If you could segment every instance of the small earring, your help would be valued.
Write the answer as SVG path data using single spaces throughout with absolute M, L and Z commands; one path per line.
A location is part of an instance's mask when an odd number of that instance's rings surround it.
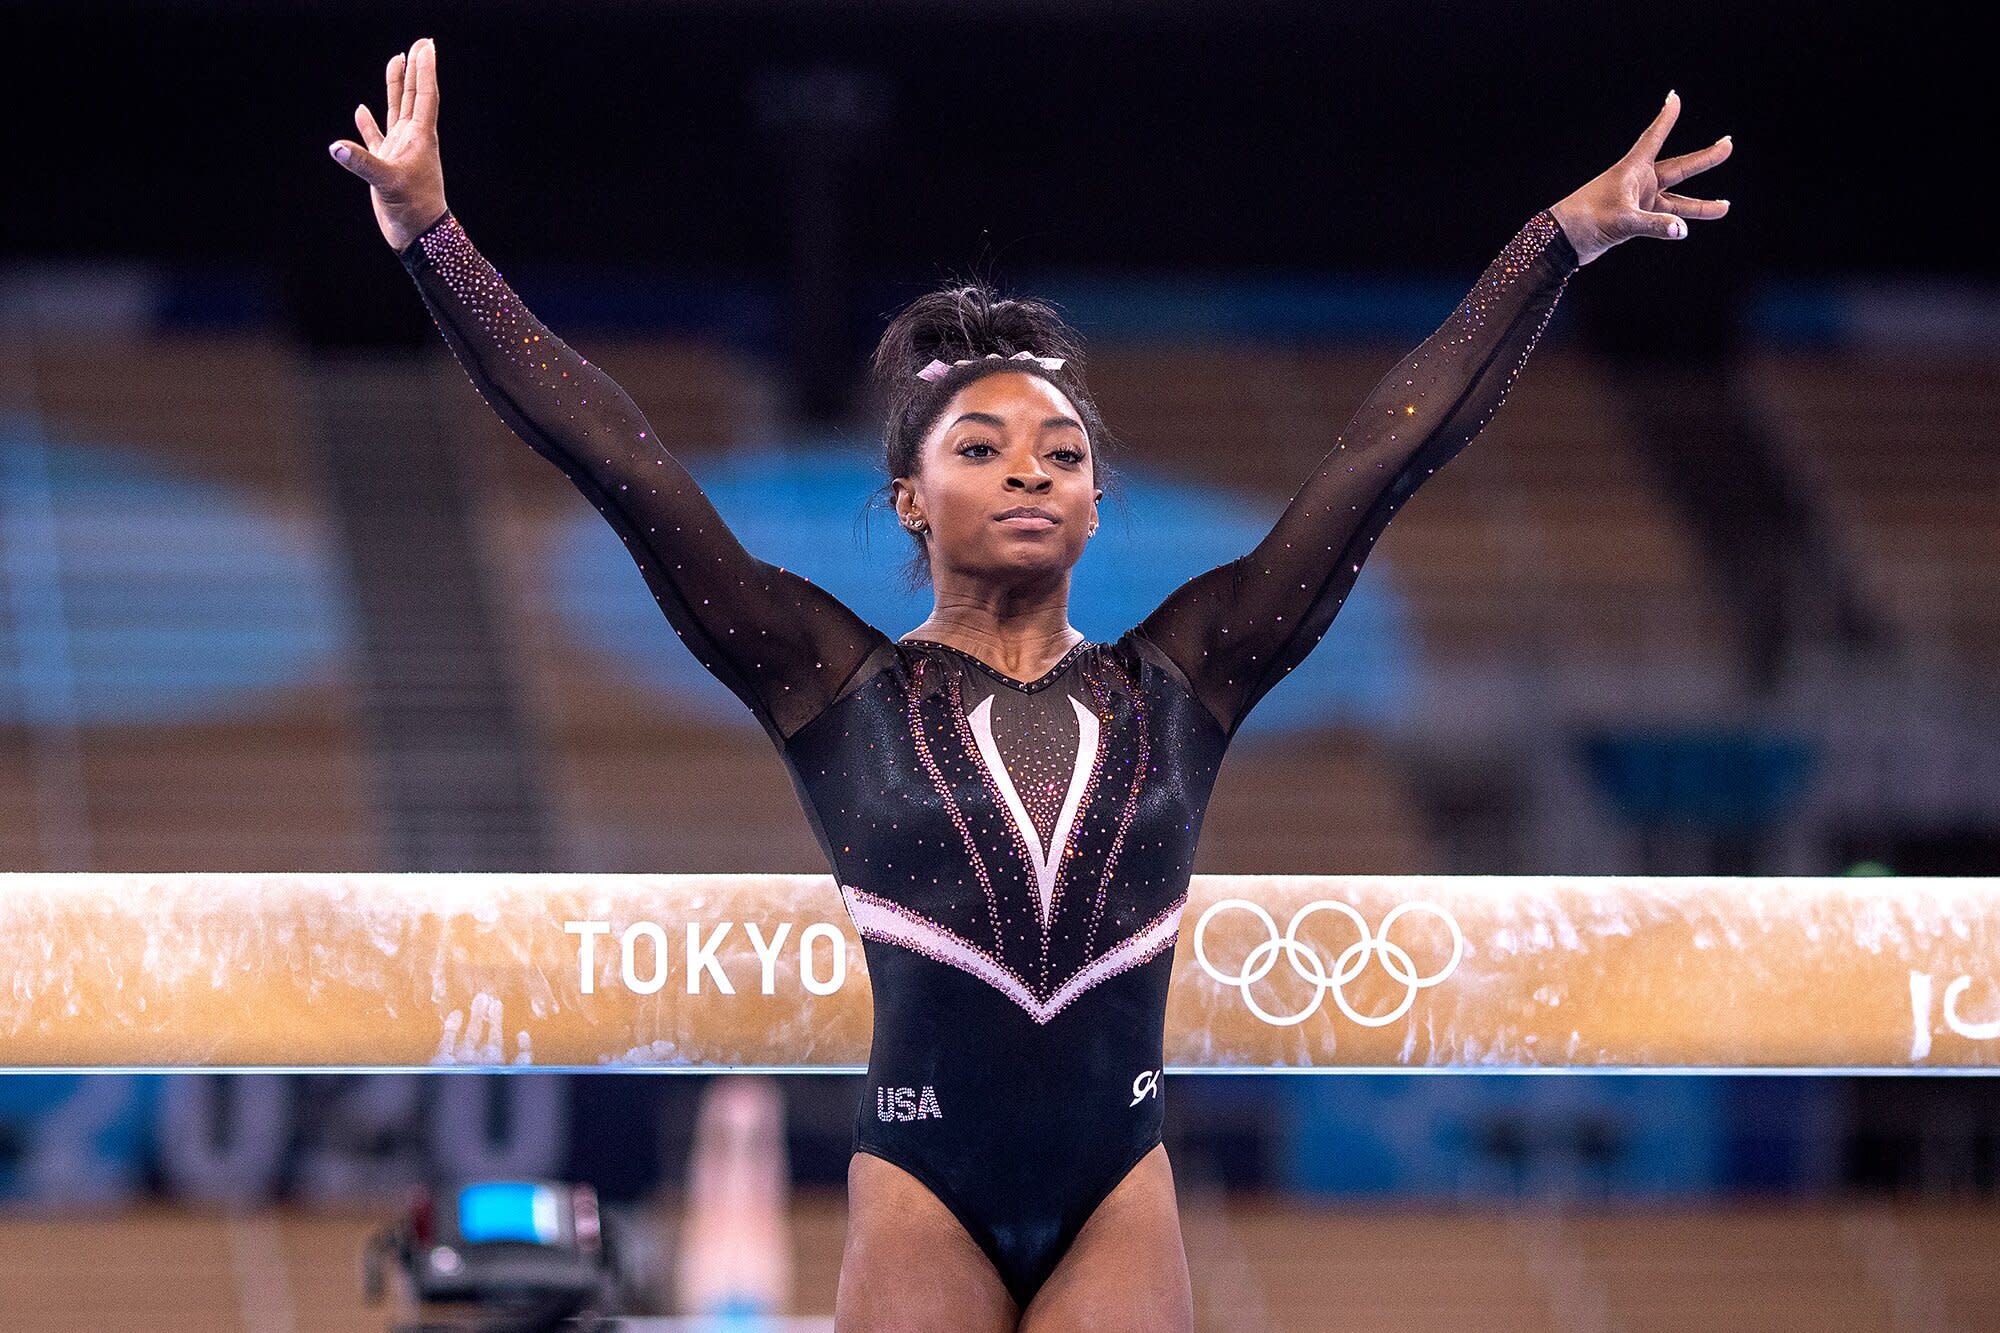
M 921 533 L 927 529 L 927 522 L 919 517 L 904 520 L 903 525 L 908 531 L 915 533 Z

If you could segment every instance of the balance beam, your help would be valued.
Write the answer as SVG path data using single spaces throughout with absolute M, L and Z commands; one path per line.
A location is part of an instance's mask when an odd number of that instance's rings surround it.
M 0 1069 L 429 1069 L 441 1067 L 859 1072 L 867 1061 L 871 1013 L 864 957 L 838 888 L 824 875 L 330 874 L 82 874 L 0 874 Z M 1166 1032 L 1168 1072 L 1551 1070 L 1973 1071 L 2000 1068 L 2000 879 L 1196 876 L 1180 926 Z

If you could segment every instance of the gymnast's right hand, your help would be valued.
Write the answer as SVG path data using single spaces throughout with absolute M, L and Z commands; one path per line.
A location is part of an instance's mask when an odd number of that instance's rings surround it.
M 387 67 L 386 128 L 380 126 L 364 103 L 355 108 L 355 123 L 364 143 L 342 139 L 328 145 L 333 158 L 368 183 L 375 216 L 383 236 L 393 249 L 400 251 L 447 211 L 437 136 L 438 92 L 435 49 L 432 39 L 422 37 L 407 52 L 391 57 Z

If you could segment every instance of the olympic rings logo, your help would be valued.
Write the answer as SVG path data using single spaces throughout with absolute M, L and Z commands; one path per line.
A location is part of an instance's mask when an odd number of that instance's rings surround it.
M 1225 899 L 1212 904 L 1199 918 L 1192 939 L 1198 964 L 1215 982 L 1239 988 L 1250 1011 L 1269 1025 L 1288 1026 L 1299 1024 L 1316 1012 L 1329 993 L 1343 1014 L 1356 1023 L 1368 1027 L 1383 1027 L 1407 1014 L 1420 990 L 1438 985 L 1455 971 L 1464 951 L 1464 936 L 1449 911 L 1428 901 L 1410 901 L 1397 905 L 1383 918 L 1379 934 L 1372 931 L 1357 909 L 1340 901 L 1316 900 L 1297 910 L 1281 936 L 1272 915 L 1258 903 L 1242 899 Z M 1419 976 L 1408 952 L 1387 938 L 1391 928 L 1404 913 L 1425 910 L 1445 922 L 1454 941 L 1450 960 L 1433 976 Z M 1205 948 L 1205 932 L 1217 914 L 1232 908 L 1247 910 L 1261 920 L 1270 938 L 1252 947 L 1239 974 L 1227 974 L 1211 963 Z M 1316 987 L 1312 1003 L 1299 1013 L 1281 1017 L 1263 1009 L 1251 988 L 1274 968 L 1281 952 L 1288 957 L 1296 973 Z M 1359 1014 L 1347 1001 L 1343 987 L 1356 979 L 1377 954 L 1391 978 L 1409 990 L 1392 1012 L 1377 1016 Z M 1340 954 L 1329 976 L 1319 956 L 1296 938 L 1301 922 L 1321 911 L 1337 912 L 1349 918 L 1361 936 Z

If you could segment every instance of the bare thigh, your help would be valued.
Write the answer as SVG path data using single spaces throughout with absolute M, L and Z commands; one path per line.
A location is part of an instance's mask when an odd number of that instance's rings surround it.
M 1031 1301 L 1020 1324 L 1020 1333 L 1193 1333 L 1192 1293 L 1171 1170 L 1164 1145 L 1158 1145 L 1101 1201 L 1064 1257 Z
M 850 1157 L 848 1225 L 836 1296 L 835 1333 L 928 1333 L 934 1329 L 958 1333 L 1014 1333 L 1020 1313 L 988 1257 L 949 1210 L 923 1183 L 896 1165 L 867 1153 L 857 1152 Z

